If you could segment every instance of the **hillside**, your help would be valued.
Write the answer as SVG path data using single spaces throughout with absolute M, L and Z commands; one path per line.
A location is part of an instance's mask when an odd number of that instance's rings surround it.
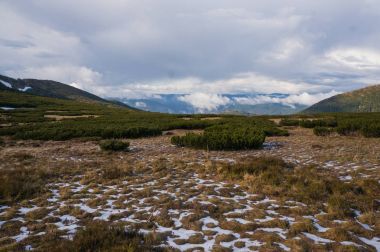
M 315 104 L 303 111 L 303 113 L 310 113 L 333 112 L 380 112 L 380 85 L 371 86 L 357 90 L 337 95 L 321 101 Z
M 22 92 L 34 95 L 49 97 L 54 98 L 66 99 L 89 103 L 99 103 L 107 105 L 118 106 L 129 108 L 133 108 L 119 102 L 106 100 L 90 93 L 66 84 L 50 80 L 26 79 L 14 79 L 6 76 L 0 75 L 0 90 L 12 90 L 18 92 Z

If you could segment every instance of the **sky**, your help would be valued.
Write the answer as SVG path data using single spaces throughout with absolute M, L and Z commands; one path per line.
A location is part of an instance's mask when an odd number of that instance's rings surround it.
M 21 1 L 0 0 L 0 73 L 17 78 L 52 79 L 66 83 L 104 97 L 138 98 L 155 96 L 161 94 L 182 94 L 181 98 L 200 105 L 210 103 L 218 105 L 226 102 L 224 94 L 260 94 L 281 93 L 290 94 L 293 103 L 309 104 L 329 96 L 380 82 L 380 0 L 320 0 L 316 1 L 294 0 L 190 0 L 36 0 Z

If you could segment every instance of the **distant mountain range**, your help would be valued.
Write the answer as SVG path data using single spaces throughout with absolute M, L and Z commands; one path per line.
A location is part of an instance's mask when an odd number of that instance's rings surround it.
M 123 103 L 116 101 L 112 101 L 101 98 L 95 95 L 77 88 L 71 86 L 66 84 L 50 80 L 24 79 L 14 79 L 6 76 L 0 75 L 0 89 L 7 90 L 7 91 L 24 92 L 30 94 L 47 97 L 74 100 L 83 102 L 94 103 L 101 103 L 107 105 L 117 106 L 121 107 L 132 108 L 127 105 Z
M 259 115 L 268 114 L 291 114 L 299 112 L 306 108 L 306 105 L 296 104 L 285 104 L 277 102 L 261 103 L 258 101 L 260 97 L 277 98 L 283 98 L 289 96 L 285 94 L 254 94 L 256 95 L 238 94 L 233 95 L 227 94 L 220 95 L 230 101 L 226 104 L 217 106 L 215 109 L 207 110 L 203 110 L 194 105 L 189 102 L 187 102 L 182 99 L 186 94 L 165 94 L 163 95 L 157 95 L 147 98 L 133 99 L 123 98 L 117 100 L 119 101 L 142 110 L 167 113 L 189 114 L 196 113 L 218 113 L 241 114 L 255 114 Z
M 315 104 L 303 111 L 303 113 L 310 113 L 333 112 L 380 112 L 380 85 L 376 85 L 337 95 L 321 101 Z
M 5 90 L 15 92 L 21 92 L 41 96 L 73 100 L 91 103 L 99 103 L 110 106 L 114 106 L 156 112 L 182 114 L 205 113 L 215 113 L 271 115 L 281 115 L 299 113 L 342 112 L 380 112 L 380 85 L 376 85 L 353 91 L 337 95 L 321 101 L 307 108 L 307 106 L 302 104 L 290 104 L 285 102 L 289 96 L 288 94 L 226 94 L 218 95 L 214 97 L 216 101 L 212 101 L 211 106 L 201 107 L 198 102 L 205 102 L 207 105 L 207 99 L 200 99 L 187 94 L 174 94 L 154 95 L 150 97 L 137 99 L 119 98 L 113 98 L 105 99 L 66 84 L 50 80 L 24 79 L 16 79 L 0 75 L 0 90 Z

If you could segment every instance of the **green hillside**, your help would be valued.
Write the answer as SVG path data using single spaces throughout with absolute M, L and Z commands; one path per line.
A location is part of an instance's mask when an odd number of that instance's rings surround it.
M 337 95 L 321 101 L 315 104 L 303 111 L 303 113 L 311 113 L 334 112 L 380 112 L 380 85 L 374 85 L 361 89 Z
M 122 103 L 114 101 L 109 101 L 99 97 L 90 93 L 66 84 L 50 80 L 26 79 L 14 79 L 6 76 L 0 75 L 0 90 L 5 90 L 10 91 L 10 90 L 41 96 L 64 99 L 74 100 L 89 103 L 99 103 L 107 105 L 118 106 L 124 107 L 132 109 L 132 108 Z

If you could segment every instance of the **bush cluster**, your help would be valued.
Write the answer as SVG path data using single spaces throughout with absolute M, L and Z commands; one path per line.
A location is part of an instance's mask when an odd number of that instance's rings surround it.
M 341 135 L 351 135 L 360 134 L 366 137 L 380 137 L 380 119 L 360 118 L 346 118 L 341 120 L 340 120 L 337 128 L 337 132 Z
M 365 137 L 380 137 L 380 113 L 338 113 L 334 114 L 327 114 L 313 115 L 316 119 L 310 120 L 312 119 L 299 119 L 285 118 L 280 121 L 280 126 L 300 126 L 306 128 L 313 128 L 315 135 L 321 136 L 325 136 L 335 131 L 341 135 L 347 136 L 352 135 L 361 135 Z
M 238 127 L 227 125 L 219 125 L 206 128 L 203 134 L 199 134 L 189 133 L 184 136 L 175 136 L 171 138 L 171 142 L 176 145 L 181 147 L 185 146 L 197 148 L 201 149 L 218 150 L 230 150 L 249 149 L 253 149 L 260 148 L 265 140 L 265 135 L 264 131 L 255 127 Z
M 284 118 L 286 119 L 281 119 L 280 124 L 279 122 L 280 126 L 299 126 L 300 124 L 300 120 L 296 119 L 288 119 Z
M 120 140 L 110 139 L 111 140 L 106 140 L 100 141 L 99 146 L 100 146 L 102 150 L 109 151 L 128 151 L 130 144 L 129 142 L 125 142 Z
M 299 125 L 302 127 L 307 128 L 324 127 L 335 127 L 337 126 L 337 122 L 336 119 L 316 119 L 312 120 L 300 120 Z
M 317 126 L 313 129 L 313 133 L 318 136 L 327 136 L 334 132 L 334 129 L 332 128 Z

